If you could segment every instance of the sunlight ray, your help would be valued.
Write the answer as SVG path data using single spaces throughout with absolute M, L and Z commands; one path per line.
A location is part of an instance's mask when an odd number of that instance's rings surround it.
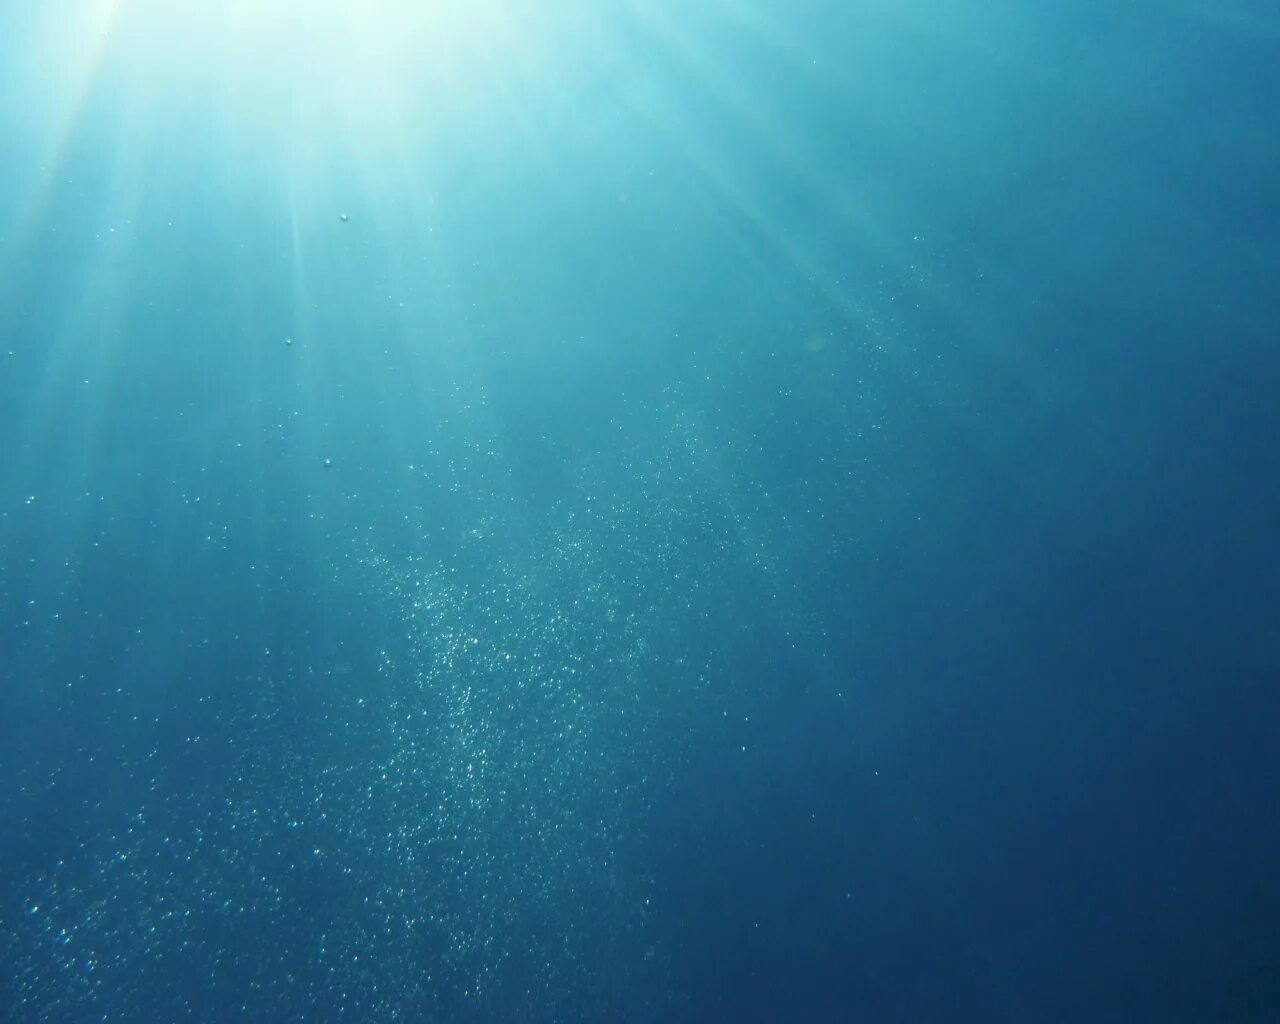
M 28 247 L 34 234 L 42 229 L 47 208 L 61 185 L 64 164 L 115 38 L 116 29 L 125 0 L 82 0 L 81 5 L 45 9 L 43 23 L 35 32 L 36 41 L 27 51 L 25 64 L 8 70 L 17 80 L 9 90 L 13 110 L 0 106 L 0 122 L 9 132 L 32 136 L 35 156 L 27 161 L 32 170 L 15 201 L 16 221 L 0 244 L 0 266 L 11 266 Z M 33 123 L 18 133 L 17 123 L 29 121 Z M 4 280 L 12 280 L 12 274 L 4 274 Z M 0 284 L 0 300 L 6 285 Z

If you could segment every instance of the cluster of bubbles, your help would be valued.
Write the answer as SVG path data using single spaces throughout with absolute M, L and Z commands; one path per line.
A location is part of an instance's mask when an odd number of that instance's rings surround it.
M 732 574 L 757 556 L 743 550 L 742 525 L 690 469 L 687 480 L 634 478 L 625 494 L 581 494 L 531 525 L 514 509 L 494 513 L 446 550 L 393 553 L 368 549 L 359 560 L 373 619 L 391 624 L 368 666 L 335 668 L 318 682 L 295 676 L 266 680 L 259 704 L 224 716 L 225 772 L 163 766 L 144 805 L 29 886 L 11 948 L 0 953 L 16 985 L 18 1021 L 245 1020 L 670 1020 L 679 1015 L 669 978 L 672 957 L 652 921 L 664 897 L 644 858 L 652 815 L 674 778 L 715 672 L 713 652 L 695 640 Z

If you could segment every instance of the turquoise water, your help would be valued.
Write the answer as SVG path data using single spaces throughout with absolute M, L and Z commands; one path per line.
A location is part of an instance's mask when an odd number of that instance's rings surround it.
M 1280 802 L 1277 282 L 1280 18 L 1261 2 L 666 2 L 475 3 L 69 0 L 0 6 L 0 1018 L 9 1021 L 1266 1021 L 1280 1017 Z

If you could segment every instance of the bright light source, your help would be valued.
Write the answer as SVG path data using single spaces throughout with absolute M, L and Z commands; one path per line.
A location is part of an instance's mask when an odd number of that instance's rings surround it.
M 554 33 L 550 20 L 521 3 L 498 3 L 493 0 L 171 0 L 68 0 L 43 16 L 44 57 L 31 63 L 42 83 L 31 91 L 78 110 L 95 89 L 112 110 L 127 109 L 134 118 L 229 120 L 247 131 L 274 133 L 279 140 L 351 132 L 367 137 L 407 124 L 422 125 L 511 92 L 509 84 L 496 80 L 528 73 L 549 53 L 543 46 Z
M 63 0 L 55 5 L 7 16 L 25 38 L 20 65 L 0 69 L 0 126 L 37 154 L 29 179 L 16 184 L 31 223 L 59 176 L 58 166 L 87 137 L 98 147 L 98 173 L 110 173 L 147 202 L 161 181 L 177 189 L 211 178 L 247 193 L 252 189 L 287 190 L 290 202 L 304 203 L 328 189 L 360 187 L 369 197 L 423 196 L 451 159 L 450 172 L 501 157 L 501 140 L 538 132 L 545 109 L 556 109 L 567 72 L 596 57 L 595 4 L 589 0 L 138 0 Z

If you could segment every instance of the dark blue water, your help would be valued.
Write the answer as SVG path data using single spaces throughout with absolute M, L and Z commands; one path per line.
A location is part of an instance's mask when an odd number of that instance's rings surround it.
M 1280 1020 L 1280 191 L 1280 17 L 1264 2 L 570 2 L 558 5 L 70 0 L 0 8 L 0 1019 L 16 1024 L 199 1021 L 1259 1022 Z

